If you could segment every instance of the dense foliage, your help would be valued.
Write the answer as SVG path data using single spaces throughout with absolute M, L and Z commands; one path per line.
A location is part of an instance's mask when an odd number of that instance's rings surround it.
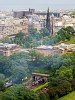
M 22 80 L 23 79 L 28 76 L 29 70 L 27 60 L 30 59 L 30 55 L 29 57 L 28 53 L 22 52 L 20 53 L 18 53 L 11 56 L 10 57 L 0 56 L 0 73 L 4 75 L 6 80 L 11 80 L 16 83 L 20 83 Z
M 31 91 L 25 88 L 24 86 L 20 85 L 16 85 L 7 89 L 3 92 L 0 93 L 0 100 L 39 100 L 39 98 L 35 93 L 34 95 L 33 91 Z
M 55 98 L 60 97 L 67 94 L 72 91 L 75 90 L 75 53 L 69 53 L 62 55 L 57 55 L 45 57 L 41 56 L 41 57 L 37 55 L 35 51 L 33 52 L 33 51 L 29 53 L 31 54 L 25 53 L 24 52 L 22 53 L 16 54 L 9 57 L 8 58 L 8 59 L 5 57 L 4 56 L 5 60 L 3 59 L 1 59 L 0 63 L 3 64 L 1 68 L 0 67 L 0 73 L 3 73 L 0 75 L 2 77 L 0 77 L 2 81 L 0 81 L 0 91 L 3 91 L 5 89 L 3 81 L 6 78 L 4 77 L 8 78 L 9 75 L 9 79 L 11 79 L 14 81 L 12 82 L 20 83 L 22 80 L 23 79 L 28 75 L 30 74 L 28 73 L 36 69 L 37 68 L 45 68 L 47 67 L 49 71 L 48 71 L 50 75 L 49 80 L 49 88 L 46 95 L 49 95 L 49 98 L 55 100 Z M 7 72 L 8 75 L 7 76 L 5 72 Z M 5 69 L 1 69 L 2 67 Z M 31 58 L 32 53 L 33 55 Z M 8 67 L 8 65 L 9 65 L 11 66 Z M 36 58 L 39 57 L 39 59 Z M 35 58 L 34 60 L 32 59 Z M 8 63 L 3 63 L 6 62 Z M 2 56 L 0 57 L 2 58 Z M 6 64 L 7 66 L 5 66 Z M 4 74 L 4 75 L 1 75 L 3 74 Z M 6 77 L 3 76 L 5 75 L 5 76 Z M 41 95 L 40 93 L 39 95 Z M 44 95 L 43 93 L 42 95 Z M 43 65 L 45 66 L 42 66 Z
M 43 55 L 34 50 L 33 50 L 28 53 L 29 52 L 23 52 L 17 53 L 9 57 L 7 57 L 0 55 L 0 91 L 1 91 L 0 95 L 0 99 L 3 100 L 39 100 L 56 100 L 60 97 L 67 94 L 72 91 L 75 90 L 75 53 L 67 53 L 63 55 L 57 55 L 44 57 Z M 74 38 L 74 29 L 71 27 L 66 27 L 68 28 L 63 28 L 58 31 L 56 35 L 51 37 L 48 32 L 47 29 L 41 29 L 38 33 L 37 31 L 33 29 L 31 30 L 31 34 L 27 36 L 23 33 L 18 33 L 13 40 L 12 40 L 7 37 L 1 41 L 3 42 L 16 43 L 22 46 L 27 48 L 31 48 L 37 46 L 38 46 L 41 44 L 47 45 L 51 45 L 55 44 L 59 42 L 68 40 L 69 41 L 73 36 Z M 29 77 L 33 71 L 37 70 L 36 69 L 43 70 L 41 69 L 49 70 L 46 72 L 50 75 L 49 78 L 49 83 L 48 90 L 44 92 L 46 93 L 40 91 L 37 97 L 32 91 L 28 90 L 21 86 L 16 86 L 6 89 L 5 88 L 5 82 L 7 81 L 11 81 L 11 79 L 13 83 L 22 83 L 25 79 L 25 77 Z
M 46 28 L 42 28 L 38 33 L 37 30 L 33 28 L 30 30 L 30 34 L 28 35 L 23 34 L 25 33 L 20 32 L 17 34 L 16 34 L 15 38 L 11 39 L 13 38 L 5 37 L 6 38 L 2 39 L 2 42 L 6 43 L 4 42 L 12 43 L 16 43 L 26 48 L 30 48 L 38 46 L 42 44 L 43 45 L 52 45 L 62 41 L 65 41 L 70 40 L 73 35 L 74 31 L 74 29 L 73 28 L 69 26 L 70 27 L 65 28 L 61 28 L 57 33 L 56 32 L 54 36 L 50 36 L 50 34 Z

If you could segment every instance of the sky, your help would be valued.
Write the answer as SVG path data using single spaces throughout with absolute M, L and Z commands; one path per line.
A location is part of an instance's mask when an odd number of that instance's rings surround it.
M 68 9 L 75 9 L 75 0 L 0 0 L 0 9 L 3 10 L 7 10 L 5 9 L 9 10 L 13 10 L 11 9 L 16 10 L 26 10 L 30 8 L 35 8 L 37 10 L 47 10 L 48 7 L 52 10 Z

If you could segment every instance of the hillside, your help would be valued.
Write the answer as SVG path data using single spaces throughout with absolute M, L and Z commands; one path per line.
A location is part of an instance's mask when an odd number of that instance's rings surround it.
M 73 91 L 73 92 L 57 100 L 75 100 L 75 91 Z

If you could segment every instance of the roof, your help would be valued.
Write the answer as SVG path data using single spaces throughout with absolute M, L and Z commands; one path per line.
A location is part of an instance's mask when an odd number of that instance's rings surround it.
M 18 46 L 16 44 L 12 44 L 6 43 L 0 43 L 0 47 L 9 47 L 10 48 L 14 46 Z
M 32 73 L 32 75 L 41 76 L 48 77 L 49 75 L 50 74 L 46 74 L 36 73 Z
M 53 47 L 51 46 L 42 45 L 35 48 L 36 49 L 53 49 Z

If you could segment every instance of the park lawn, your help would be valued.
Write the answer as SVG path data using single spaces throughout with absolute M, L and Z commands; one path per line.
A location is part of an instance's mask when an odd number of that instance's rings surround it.
M 74 91 L 69 94 L 58 99 L 59 100 L 75 100 L 75 91 Z
M 73 36 L 73 38 L 72 36 L 70 40 L 66 40 L 65 43 L 72 44 L 74 44 L 75 42 L 75 36 Z

